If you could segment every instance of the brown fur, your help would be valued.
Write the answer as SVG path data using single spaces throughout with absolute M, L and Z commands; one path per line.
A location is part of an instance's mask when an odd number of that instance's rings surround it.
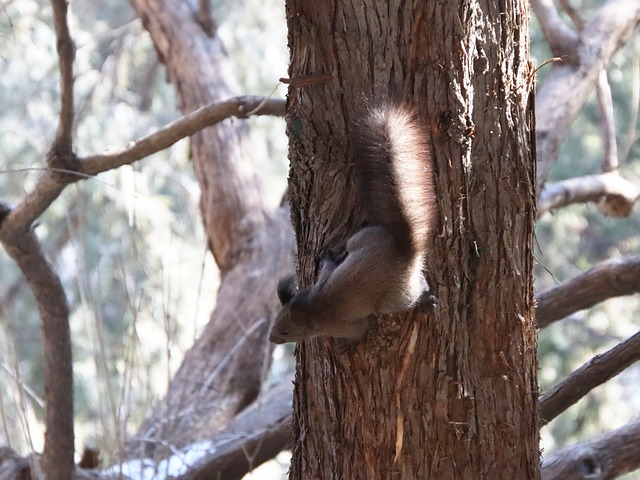
M 297 342 L 312 336 L 325 335 L 358 341 L 365 335 L 372 315 L 400 313 L 420 304 L 427 310 L 435 303 L 422 272 L 426 246 L 435 216 L 435 201 L 431 153 L 426 133 L 410 110 L 395 106 L 383 106 L 370 111 L 363 121 L 356 124 L 352 135 L 356 148 L 355 169 L 361 196 L 367 211 L 368 225 L 353 235 L 347 243 L 347 254 L 342 263 L 327 255 L 323 260 L 317 282 L 307 289 L 295 290 L 295 277 L 288 277 L 279 284 L 278 294 L 283 305 L 271 330 L 270 340 L 275 343 Z

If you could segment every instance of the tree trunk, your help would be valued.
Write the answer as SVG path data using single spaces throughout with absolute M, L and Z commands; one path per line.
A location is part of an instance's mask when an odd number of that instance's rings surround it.
M 220 430 L 257 396 L 270 359 L 271 348 L 267 338 L 271 319 L 278 307 L 275 291 L 279 274 L 287 269 L 291 262 L 292 242 L 285 209 L 269 209 L 264 204 L 262 177 L 254 164 L 248 140 L 248 128 L 244 122 L 227 120 L 191 136 L 193 162 L 202 193 L 200 205 L 210 249 L 220 270 L 221 280 L 215 309 L 204 331 L 187 354 L 170 384 L 166 397 L 158 403 L 129 444 L 134 447 L 144 446 L 144 452 L 129 448 L 129 456 L 171 455 L 168 445 L 175 449 Z M 132 0 L 133 5 L 151 36 L 179 96 L 181 109 L 186 113 L 211 103 L 229 98 L 237 93 L 225 49 L 215 32 L 197 22 L 196 3 L 179 0 Z M 203 295 L 213 294 L 205 286 Z
M 340 353 L 331 339 L 308 340 L 297 347 L 298 363 L 294 399 L 294 446 L 290 478 L 539 479 L 536 359 L 536 333 L 534 328 L 532 258 L 535 186 L 532 97 L 532 69 L 529 64 L 528 5 L 524 0 L 474 0 L 460 3 L 428 1 L 389 2 L 337 0 L 330 2 L 286 1 L 291 53 L 288 129 L 290 144 L 290 197 L 297 238 L 301 284 L 308 285 L 316 275 L 318 254 L 325 249 L 341 249 L 362 219 L 354 185 L 348 127 L 363 111 L 363 99 L 411 101 L 430 131 L 435 156 L 440 225 L 429 247 L 428 273 L 439 300 L 435 313 L 384 317 L 353 353 Z

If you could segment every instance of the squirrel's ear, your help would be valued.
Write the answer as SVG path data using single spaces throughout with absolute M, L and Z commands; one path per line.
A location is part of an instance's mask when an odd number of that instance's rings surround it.
M 295 294 L 297 289 L 296 283 L 297 283 L 295 274 L 293 274 L 288 276 L 281 279 L 278 284 L 277 289 L 277 294 L 281 304 L 283 306 L 289 303 L 292 298 Z

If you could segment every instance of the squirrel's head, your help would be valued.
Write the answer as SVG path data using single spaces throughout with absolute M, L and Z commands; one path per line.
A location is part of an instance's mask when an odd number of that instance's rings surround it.
M 278 344 L 301 341 L 308 337 L 311 330 L 311 326 L 308 321 L 308 317 L 303 307 L 302 292 L 297 292 L 295 276 L 290 276 L 282 279 L 279 283 L 277 291 L 282 307 L 276 318 L 271 330 L 269 340 L 274 343 Z
M 295 301 L 283 307 L 276 318 L 270 333 L 269 341 L 278 344 L 302 341 L 310 336 L 311 327 L 301 309 L 296 306 Z

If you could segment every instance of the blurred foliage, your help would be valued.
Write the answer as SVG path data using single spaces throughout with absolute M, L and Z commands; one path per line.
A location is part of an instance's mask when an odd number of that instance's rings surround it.
M 183 356 L 207 320 L 215 301 L 216 270 L 207 251 L 197 206 L 199 192 L 190 163 L 187 141 L 129 167 L 124 167 L 69 187 L 39 220 L 36 231 L 63 280 L 72 310 L 71 328 L 74 345 L 77 445 L 79 452 L 86 443 L 99 446 L 107 457 L 116 453 L 127 430 L 132 431 L 163 391 Z M 121 147 L 178 117 L 174 90 L 168 83 L 149 38 L 128 3 L 73 0 L 70 10 L 70 24 L 76 43 L 76 150 L 79 156 Z M 0 158 L 0 199 L 14 204 L 33 188 L 56 130 L 59 99 L 57 63 L 49 3 L 43 0 L 5 0 L 0 6 Z M 42 360 L 37 307 L 12 260 L 0 252 L 0 385 L 0 402 L 4 431 L 1 441 L 21 450 L 42 449 Z M 537 290 L 546 289 L 570 278 L 602 260 L 640 253 L 640 215 L 636 211 L 627 219 L 604 218 L 593 204 L 572 206 L 543 216 L 537 227 Z M 268 95 L 287 72 L 286 34 L 282 2 L 272 0 L 212 1 L 213 13 L 237 76 L 239 93 Z M 540 384 L 543 392 L 593 356 L 635 333 L 640 300 L 637 296 L 610 300 L 540 332 Z M 620 426 L 640 413 L 639 370 L 634 368 L 598 389 L 543 430 L 543 447 L 547 450 Z M 614 104 L 623 175 L 635 182 L 640 178 L 637 105 L 630 101 L 638 91 L 640 40 L 637 35 L 615 56 L 608 69 Z M 594 94 L 577 119 L 553 169 L 551 181 L 599 171 L 603 151 L 598 126 L 598 109 Z M 253 147 L 267 186 L 270 205 L 280 201 L 286 177 L 286 143 L 282 119 L 251 119 Z M 534 18 L 532 22 L 532 53 L 538 66 L 551 57 Z M 278 348 L 269 382 L 292 367 L 286 349 Z M 602 1 L 575 1 L 573 5 L 587 19 Z M 551 65 L 542 66 L 537 77 L 541 84 Z M 282 98 L 285 92 L 281 85 L 274 95 Z

